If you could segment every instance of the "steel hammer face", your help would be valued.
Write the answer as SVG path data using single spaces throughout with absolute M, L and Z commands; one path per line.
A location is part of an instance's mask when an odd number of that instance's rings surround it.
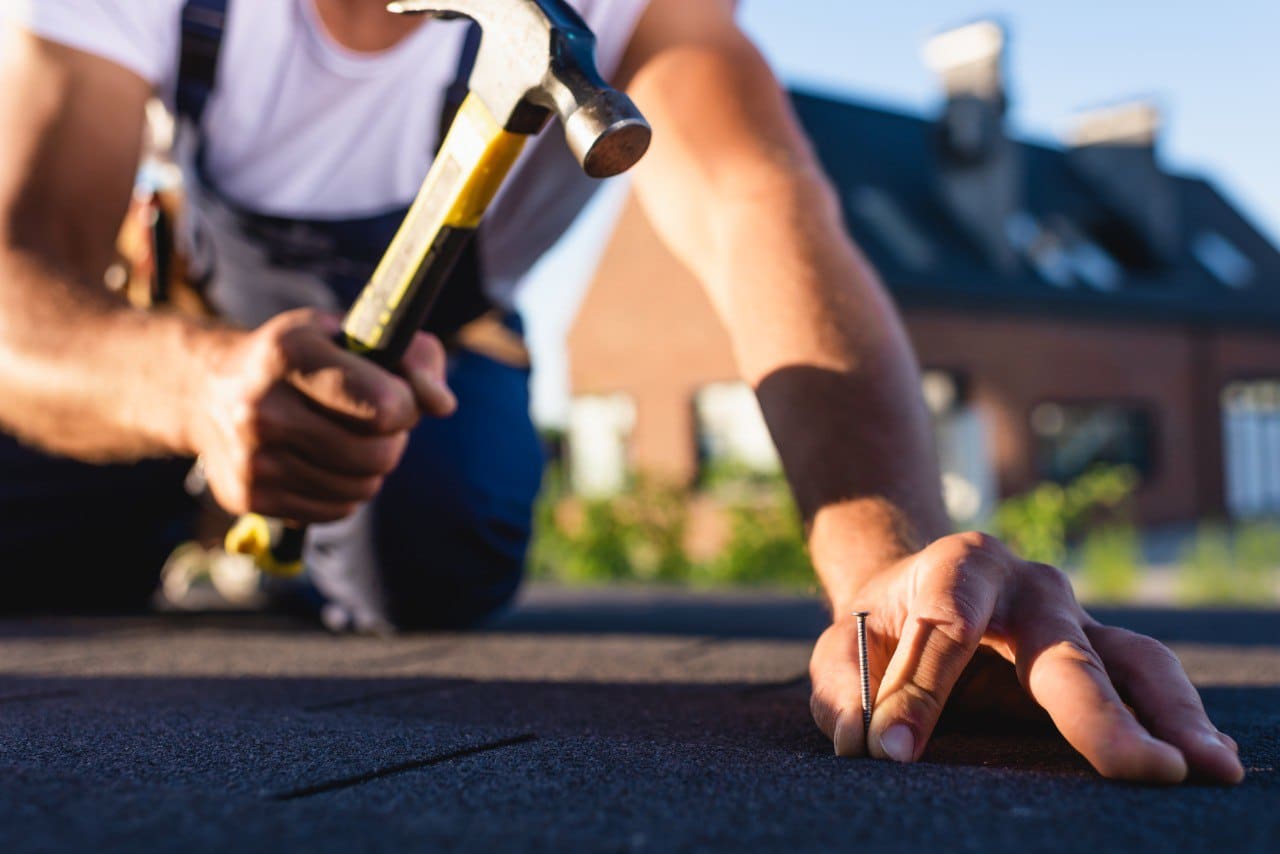
M 467 17 L 479 23 L 483 36 L 470 84 L 471 94 L 479 99 L 505 131 L 526 135 L 538 134 L 553 114 L 561 118 L 569 146 L 589 177 L 606 178 L 629 170 L 646 153 L 652 134 L 649 124 L 627 96 L 611 87 L 601 78 L 595 63 L 595 37 L 576 11 L 563 0 L 402 0 L 388 4 L 389 12 L 404 14 L 423 14 L 445 19 Z

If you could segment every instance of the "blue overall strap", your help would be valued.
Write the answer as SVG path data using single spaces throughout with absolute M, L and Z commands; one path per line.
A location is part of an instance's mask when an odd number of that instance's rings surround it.
M 494 307 L 484 291 L 479 243 L 483 236 L 477 233 L 467 244 L 457 261 L 426 322 L 427 330 L 446 338 L 468 323 L 490 312 Z M 439 137 L 435 150 L 438 152 L 451 125 L 469 92 L 469 81 L 477 56 L 482 34 L 480 25 L 471 21 L 460 53 L 455 77 L 446 90 L 440 124 Z
M 187 0 L 181 14 L 181 37 L 180 60 L 176 96 L 176 111 L 178 116 L 187 119 L 197 128 L 216 85 L 219 61 L 230 0 Z
M 479 24 L 471 22 L 468 28 L 460 54 L 455 77 L 446 90 L 436 151 L 442 146 L 446 134 L 469 92 L 469 79 L 474 68 L 482 36 L 482 30 Z

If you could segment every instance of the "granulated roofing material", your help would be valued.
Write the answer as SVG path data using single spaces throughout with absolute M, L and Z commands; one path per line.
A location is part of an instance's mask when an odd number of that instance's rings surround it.
M 7 620 L 0 623 L 0 849 L 16 851 L 56 848 L 199 850 L 228 848 L 391 849 L 673 850 L 850 848 L 860 850 L 1268 850 L 1280 833 L 1280 616 L 1273 612 L 1115 612 L 1107 619 L 1170 638 L 1197 680 L 1215 721 L 1239 741 L 1249 777 L 1241 787 L 1148 788 L 1104 782 L 1052 734 L 945 731 L 917 767 L 836 758 L 808 718 L 806 663 L 810 640 L 823 626 L 818 604 L 798 599 L 625 591 L 567 592 L 537 588 L 517 611 L 482 633 L 336 639 L 297 624 L 251 616 Z

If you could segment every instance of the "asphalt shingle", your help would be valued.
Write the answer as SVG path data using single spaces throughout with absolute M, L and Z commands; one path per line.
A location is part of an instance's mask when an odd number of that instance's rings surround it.
M 1221 726 L 1239 740 L 1250 777 L 1242 787 L 1145 788 L 1103 782 L 1052 733 L 945 730 L 918 767 L 836 758 L 808 717 L 805 659 L 823 618 L 818 603 L 795 599 L 606 591 L 579 593 L 534 589 L 517 611 L 482 633 L 377 639 L 328 637 L 310 628 L 249 616 L 6 621 L 0 630 L 0 848 L 13 851 L 64 848 L 191 850 L 296 847 L 310 850 L 423 848 L 641 850 L 765 849 L 954 850 L 1266 850 L 1280 835 L 1280 617 L 1273 613 L 1118 612 L 1109 618 L 1173 639 Z

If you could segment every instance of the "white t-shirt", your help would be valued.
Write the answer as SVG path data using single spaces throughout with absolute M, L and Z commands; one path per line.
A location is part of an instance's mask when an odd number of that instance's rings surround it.
M 344 50 L 327 32 L 311 0 L 232 0 L 221 55 L 218 84 L 203 117 L 206 174 L 222 196 L 241 208 L 266 215 L 302 219 L 355 219 L 409 206 L 425 176 L 438 138 L 444 92 L 455 76 L 467 26 L 463 21 L 428 21 L 396 47 L 374 55 Z M 596 187 L 569 154 L 555 123 L 529 146 L 490 211 L 482 230 L 481 259 L 488 296 L 500 305 L 511 307 L 520 278 L 567 228 Z M 106 58 L 142 76 L 172 106 L 178 71 L 183 0 L 0 0 L 19 24 L 48 39 Z M 234 226 L 234 218 L 214 200 L 196 196 L 192 205 L 208 229 L 216 258 L 215 302 L 230 316 L 252 325 L 294 305 L 332 303 L 323 286 L 306 274 L 273 268 Z M 597 63 L 606 79 L 615 72 L 647 0 L 569 0 L 597 35 Z

